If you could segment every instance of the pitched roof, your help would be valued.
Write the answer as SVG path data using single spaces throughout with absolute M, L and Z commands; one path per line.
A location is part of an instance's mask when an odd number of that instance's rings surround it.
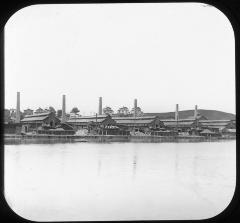
M 154 119 L 159 117 L 157 116 L 135 116 L 137 117 L 132 116 L 128 116 L 124 117 L 125 116 L 121 117 L 123 116 L 113 116 L 112 118 L 116 120 L 121 120 L 119 119 L 124 120 L 141 120 Z
M 190 126 L 194 124 L 194 121 L 190 121 L 186 122 L 187 121 L 183 122 L 175 122 L 177 121 L 171 122 L 172 121 L 168 122 L 164 121 L 164 125 L 169 126 L 179 126 L 177 127 L 186 126 Z
M 30 117 L 28 118 L 33 117 L 46 116 L 47 116 L 52 112 L 45 112 L 43 113 L 35 113 L 31 115 L 26 115 L 25 118 L 27 118 Z
M 116 122 L 117 124 L 130 125 L 139 124 L 137 125 L 145 124 L 149 124 L 151 123 L 159 117 L 157 116 L 139 116 L 135 117 L 112 117 Z
M 149 124 L 154 120 L 152 119 L 145 119 L 141 120 L 127 119 L 126 120 L 122 119 L 115 119 L 116 123 L 119 124 Z
M 27 122 L 38 121 L 42 121 L 48 117 L 49 116 L 41 116 L 39 117 L 27 117 L 21 120 L 21 122 Z
M 236 133 L 236 129 L 227 129 L 226 131 L 230 133 Z
M 67 122 L 68 123 L 88 123 L 92 122 L 97 123 L 95 122 L 99 123 L 103 122 L 103 121 L 107 119 L 105 118 L 111 118 L 111 116 L 107 115 L 99 115 L 95 116 L 82 116 L 74 118 L 70 118 Z
M 49 115 L 53 112 L 46 112 L 44 113 L 37 113 L 36 115 L 36 113 L 32 115 L 27 115 L 20 121 L 23 122 L 40 122 L 44 120 L 49 117 Z M 57 117 L 54 118 L 58 119 Z
M 30 115 L 26 115 L 21 121 L 22 122 L 33 122 L 42 121 L 44 120 L 49 116 L 50 112 L 46 113 L 42 113 Z
M 199 120 L 199 122 L 204 123 L 220 123 L 229 122 L 227 123 L 234 121 L 232 120 Z
M 216 133 L 208 129 L 205 129 L 199 133 L 210 134 L 214 134 Z

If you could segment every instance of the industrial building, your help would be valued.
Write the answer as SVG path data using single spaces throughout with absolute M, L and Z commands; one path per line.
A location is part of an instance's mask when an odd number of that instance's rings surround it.
M 88 133 L 106 135 L 127 135 L 130 133 L 124 127 L 118 126 L 115 120 L 109 115 L 97 115 L 93 116 L 82 116 L 74 118 L 69 119 L 66 123 L 74 127 L 75 130 L 87 129 Z
M 116 122 L 118 126 L 123 126 L 127 127 L 130 131 L 139 131 L 147 133 L 148 132 L 156 130 L 164 129 L 165 127 L 164 123 L 160 120 L 158 116 L 143 116 L 137 117 L 132 116 L 134 117 L 112 117 Z
M 30 115 L 25 116 L 21 121 L 21 123 L 23 127 L 23 131 L 28 132 L 33 130 L 37 130 L 40 127 L 50 128 L 54 128 L 58 125 L 59 125 L 61 121 L 56 116 L 54 112 L 49 112 L 47 113 L 41 113 Z
M 103 114 L 102 97 L 99 97 L 98 108 L 98 114 L 91 116 L 71 116 L 69 119 L 66 113 L 66 96 L 62 95 L 62 115 L 59 119 L 54 112 L 45 112 L 41 109 L 37 109 L 37 111 L 32 114 L 33 110 L 29 109 L 24 110 L 25 116 L 22 120 L 21 118 L 20 103 L 20 92 L 17 92 L 17 100 L 14 123 L 10 123 L 9 119 L 5 118 L 5 133 L 10 133 L 12 134 L 22 132 L 30 132 L 34 131 L 40 134 L 54 134 L 61 135 L 68 134 L 72 135 L 77 131 L 82 129 L 87 130 L 89 134 L 114 135 L 128 135 L 134 133 L 140 132 L 147 135 L 161 136 L 176 135 L 180 134 L 214 136 L 220 135 L 231 136 L 236 135 L 236 124 L 235 120 L 207 120 L 207 118 L 199 114 L 197 106 L 196 104 L 195 107 L 193 116 L 183 119 L 179 115 L 179 105 L 176 103 L 175 118 L 169 119 L 162 119 L 157 115 L 152 115 L 144 116 L 137 106 L 137 99 L 134 99 L 134 106 L 130 115 L 130 112 L 123 113 L 128 110 L 124 107 L 122 107 L 123 112 L 119 112 L 111 115 Z M 8 117 L 10 113 L 7 109 L 4 116 Z

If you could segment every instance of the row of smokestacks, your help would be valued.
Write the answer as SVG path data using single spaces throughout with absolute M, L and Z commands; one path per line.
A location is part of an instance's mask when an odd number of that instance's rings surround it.
M 62 121 L 61 119 L 62 123 L 63 123 L 67 121 L 66 118 L 66 97 L 67 96 L 63 95 L 62 100 Z
M 99 97 L 99 105 L 98 114 L 101 115 L 102 115 L 102 97 Z
M 20 92 L 17 92 L 17 98 L 16 113 L 16 123 L 20 123 Z
M 175 120 L 178 121 L 179 119 L 179 106 L 180 105 L 176 104 L 175 116 Z M 194 114 L 194 119 L 196 119 L 198 115 L 198 110 L 197 105 L 195 105 Z
M 102 109 L 102 97 L 99 97 L 99 102 L 98 115 L 102 115 L 103 110 Z M 137 99 L 134 99 L 134 117 L 138 116 L 137 115 Z
M 16 123 L 20 123 L 20 92 L 17 92 L 17 97 L 16 114 Z M 63 95 L 62 100 L 62 122 L 66 122 L 66 95 Z M 102 115 L 102 97 L 99 97 L 99 103 L 98 114 L 101 115 Z M 175 116 L 175 120 L 178 121 L 179 119 L 179 106 L 180 105 L 176 104 Z M 137 99 L 134 99 L 134 117 L 138 116 L 137 115 Z M 194 116 L 195 120 L 197 118 L 198 114 L 198 110 L 197 105 L 195 105 Z
M 20 123 L 20 114 L 21 116 L 20 111 L 20 92 L 17 92 L 17 98 L 16 113 L 16 118 L 15 122 L 18 123 Z M 64 122 L 66 122 L 66 97 L 67 96 L 63 95 L 62 100 L 62 117 L 61 121 Z

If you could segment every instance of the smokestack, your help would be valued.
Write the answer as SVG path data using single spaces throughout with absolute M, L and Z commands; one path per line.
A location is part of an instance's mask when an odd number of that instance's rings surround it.
M 195 105 L 194 118 L 196 119 L 198 115 L 198 110 L 197 105 Z
M 102 115 L 102 97 L 99 97 L 99 107 L 98 114 L 101 115 Z
M 20 123 L 20 92 L 17 92 L 17 98 L 16 113 L 16 121 L 14 122 L 19 123 Z
M 176 122 L 179 118 L 179 105 L 177 103 L 176 105 L 175 118 Z
M 134 99 L 134 117 L 138 116 L 137 115 L 137 99 Z
M 61 119 L 62 123 L 66 122 L 66 97 L 67 96 L 63 95 L 62 100 L 62 121 Z

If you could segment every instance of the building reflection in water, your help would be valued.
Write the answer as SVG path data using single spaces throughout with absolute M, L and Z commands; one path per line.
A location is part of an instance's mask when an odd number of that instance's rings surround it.
M 137 157 L 136 152 L 134 152 L 133 161 L 132 166 L 133 164 L 133 179 L 135 179 L 136 175 L 137 161 Z

